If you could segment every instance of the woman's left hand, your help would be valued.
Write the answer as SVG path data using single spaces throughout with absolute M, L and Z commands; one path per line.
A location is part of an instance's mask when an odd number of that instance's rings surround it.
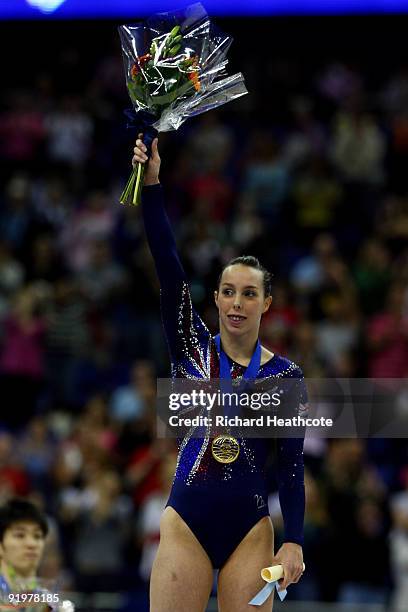
M 279 582 L 279 590 L 283 590 L 293 583 L 297 583 L 301 577 L 303 572 L 303 554 L 302 547 L 296 543 L 286 542 L 281 547 L 274 558 L 273 565 L 282 564 L 284 571 L 284 577 Z

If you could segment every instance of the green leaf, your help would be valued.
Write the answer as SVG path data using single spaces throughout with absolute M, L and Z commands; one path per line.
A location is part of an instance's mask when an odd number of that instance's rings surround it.
M 175 56 L 180 49 L 181 47 L 181 45 L 179 44 L 173 47 L 169 50 L 169 55 L 171 56 Z
M 148 97 L 148 92 L 147 88 L 136 81 L 128 81 L 128 89 L 131 99 L 142 102 L 145 105 Z
M 170 30 L 169 36 L 172 37 L 176 36 L 179 33 L 180 29 L 180 25 L 175 25 L 171 31 Z

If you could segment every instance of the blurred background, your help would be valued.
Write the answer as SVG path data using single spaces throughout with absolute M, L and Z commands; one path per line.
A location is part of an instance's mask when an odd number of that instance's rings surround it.
M 171 484 L 176 458 L 173 442 L 155 438 L 156 377 L 169 375 L 169 363 L 160 320 L 158 282 L 144 238 L 139 209 L 119 206 L 118 199 L 129 174 L 134 137 L 127 129 L 123 110 L 129 106 L 115 21 L 10 21 L 1 21 L 2 85 L 0 95 L 0 372 L 2 399 L 0 423 L 0 503 L 17 494 L 39 502 L 54 525 L 41 576 L 58 581 L 59 588 L 75 592 L 79 610 L 148 611 L 148 579 L 159 536 L 159 521 Z M 161 135 L 162 178 L 171 217 L 197 309 L 213 331 L 218 317 L 211 299 L 221 265 L 235 255 L 254 254 L 274 273 L 272 307 L 262 324 L 263 344 L 299 363 L 307 377 L 405 378 L 408 372 L 408 66 L 405 15 L 219 18 L 220 27 L 234 36 L 230 72 L 243 71 L 250 95 L 187 122 L 179 131 Z M 308 440 L 305 450 L 307 505 L 304 552 L 307 570 L 301 582 L 291 588 L 285 610 L 384 612 L 408 611 L 408 448 L 405 440 L 342 440 Z M 270 503 L 278 545 L 282 527 L 271 458 Z

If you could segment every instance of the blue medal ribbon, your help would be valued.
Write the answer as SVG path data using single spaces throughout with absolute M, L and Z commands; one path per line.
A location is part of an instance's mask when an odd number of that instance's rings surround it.
M 222 386 L 230 391 L 232 388 L 232 379 L 228 357 L 222 348 L 220 334 L 217 334 L 214 339 L 220 360 L 220 378 L 222 381 Z M 261 346 L 259 340 L 257 340 L 256 347 L 249 363 L 242 377 L 246 382 L 256 378 L 260 369 L 261 359 Z M 231 416 L 231 408 L 234 408 L 231 402 L 229 411 L 225 411 L 227 416 Z M 241 384 L 238 390 L 242 391 L 247 386 Z
M 255 350 L 247 367 L 243 375 L 244 380 L 256 379 L 260 368 L 261 360 L 261 346 L 259 340 L 257 340 Z M 227 355 L 222 348 L 220 334 L 217 334 L 214 339 L 215 341 L 217 350 L 220 356 L 220 378 L 225 379 L 232 379 Z

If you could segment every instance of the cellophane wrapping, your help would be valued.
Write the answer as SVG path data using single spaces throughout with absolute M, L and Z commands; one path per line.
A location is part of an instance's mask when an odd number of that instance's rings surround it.
M 127 86 L 136 116 L 136 123 L 144 134 L 145 144 L 150 145 L 155 133 L 178 129 L 186 119 L 222 105 L 247 93 L 243 75 L 239 73 L 228 76 L 226 71 L 228 51 L 233 39 L 220 30 L 209 18 L 203 6 L 197 2 L 182 11 L 157 14 L 140 23 L 133 25 L 123 25 L 119 28 Z M 139 202 L 144 168 L 135 168 L 120 201 L 135 204 Z

